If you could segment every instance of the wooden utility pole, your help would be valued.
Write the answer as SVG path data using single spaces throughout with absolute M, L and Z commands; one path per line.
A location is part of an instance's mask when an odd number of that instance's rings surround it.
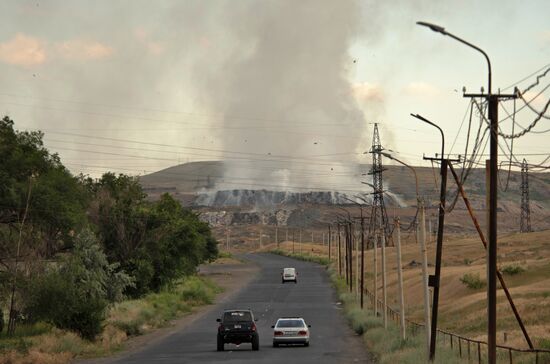
M 378 288 L 377 284 L 378 280 L 377 254 L 378 243 L 379 235 L 378 231 L 376 229 L 373 244 L 373 256 L 374 284 L 374 313 L 376 318 L 378 315 Z
M 385 248 L 386 242 L 385 235 L 385 231 L 381 225 L 381 235 L 382 239 L 381 241 L 382 261 L 382 273 L 383 295 L 383 317 L 384 327 L 387 328 L 387 292 L 386 269 L 386 259 Z
M 276 225 L 275 232 L 275 240 L 277 247 L 279 247 L 278 232 L 278 228 Z
M 337 226 L 338 242 L 337 252 L 338 256 L 338 267 L 339 275 L 341 278 L 342 274 L 341 249 L 341 236 L 340 225 L 338 222 Z
M 400 331 L 402 340 L 406 340 L 406 332 L 405 309 L 404 301 L 403 284 L 402 269 L 401 246 L 400 221 L 398 217 L 395 220 L 395 228 L 397 236 L 396 241 L 397 270 L 398 280 L 398 293 L 400 312 Z
M 362 310 L 364 306 L 364 247 L 364 218 L 362 214 L 362 208 L 361 211 L 361 271 L 360 292 L 361 290 L 360 299 L 360 306 Z
M 331 247 L 332 235 L 331 230 L 331 226 L 329 223 L 328 228 L 328 257 L 330 263 L 331 261 Z
M 418 239 L 420 246 L 421 250 L 422 266 L 422 280 L 424 295 L 424 315 L 425 331 L 426 339 L 427 355 L 429 358 L 430 348 L 431 329 L 430 314 L 430 296 L 428 284 L 428 275 L 427 271 L 428 267 L 427 256 L 426 240 L 425 227 L 425 213 L 424 208 L 423 201 L 418 201 L 420 210 L 419 213 L 420 220 L 418 232 Z

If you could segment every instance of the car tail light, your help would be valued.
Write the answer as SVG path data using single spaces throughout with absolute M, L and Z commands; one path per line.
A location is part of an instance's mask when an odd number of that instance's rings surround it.
M 256 331 L 256 326 L 254 322 L 253 322 L 251 326 L 251 330 L 254 331 Z
M 274 334 L 274 336 L 282 336 L 285 334 L 281 331 L 275 331 Z
M 301 336 L 303 336 L 307 335 L 307 331 L 303 330 L 302 330 L 297 333 Z

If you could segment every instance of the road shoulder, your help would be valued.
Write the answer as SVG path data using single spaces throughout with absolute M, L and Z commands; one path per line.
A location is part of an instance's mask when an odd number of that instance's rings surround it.
M 173 321 L 165 327 L 153 330 L 143 335 L 135 336 L 130 338 L 123 344 L 123 348 L 118 352 L 112 355 L 107 357 L 88 359 L 77 359 L 72 362 L 82 364 L 104 364 L 111 363 L 140 351 L 153 344 L 160 341 L 173 334 L 184 329 L 191 324 L 213 310 L 217 309 L 233 296 L 237 294 L 250 283 L 259 269 L 257 265 L 247 262 L 231 258 L 222 258 L 213 263 L 199 266 L 199 275 L 207 278 L 223 289 L 222 293 L 218 294 L 212 304 L 198 307 L 188 314 L 180 318 Z

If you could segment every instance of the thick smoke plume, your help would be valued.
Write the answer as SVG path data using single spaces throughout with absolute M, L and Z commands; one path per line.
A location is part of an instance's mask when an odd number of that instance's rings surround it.
M 248 160 L 237 159 L 226 164 L 225 179 L 227 184 L 216 189 L 233 189 L 239 184 L 248 189 L 290 189 L 313 188 L 330 190 L 341 189 L 360 189 L 361 169 L 355 164 L 361 160 L 357 155 L 367 150 L 370 140 L 365 139 L 367 124 L 355 96 L 357 90 L 349 81 L 350 74 L 355 70 L 356 62 L 349 54 L 350 44 L 361 33 L 360 20 L 361 9 L 357 1 L 302 1 L 234 2 L 225 2 L 216 23 L 234 47 L 222 56 L 219 63 L 196 64 L 194 82 L 199 88 L 204 107 L 222 112 L 225 126 L 238 128 L 240 133 L 218 134 L 226 150 L 254 153 Z

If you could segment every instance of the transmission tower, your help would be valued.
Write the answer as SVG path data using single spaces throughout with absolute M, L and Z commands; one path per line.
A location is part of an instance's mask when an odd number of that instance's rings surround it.
M 375 122 L 374 127 L 373 141 L 370 151 L 373 157 L 372 167 L 368 174 L 373 176 L 373 199 L 372 208 L 369 226 L 369 237 L 377 229 L 384 228 L 387 245 L 390 245 L 391 237 L 391 232 L 389 228 L 388 219 L 384 201 L 384 196 L 382 172 L 386 169 L 382 165 L 381 153 L 384 149 L 381 144 L 378 129 L 378 124 Z
M 531 232 L 530 209 L 529 188 L 528 171 L 528 167 L 526 159 L 523 159 L 521 167 L 521 197 L 522 195 L 521 204 L 521 211 L 520 228 L 520 232 Z

